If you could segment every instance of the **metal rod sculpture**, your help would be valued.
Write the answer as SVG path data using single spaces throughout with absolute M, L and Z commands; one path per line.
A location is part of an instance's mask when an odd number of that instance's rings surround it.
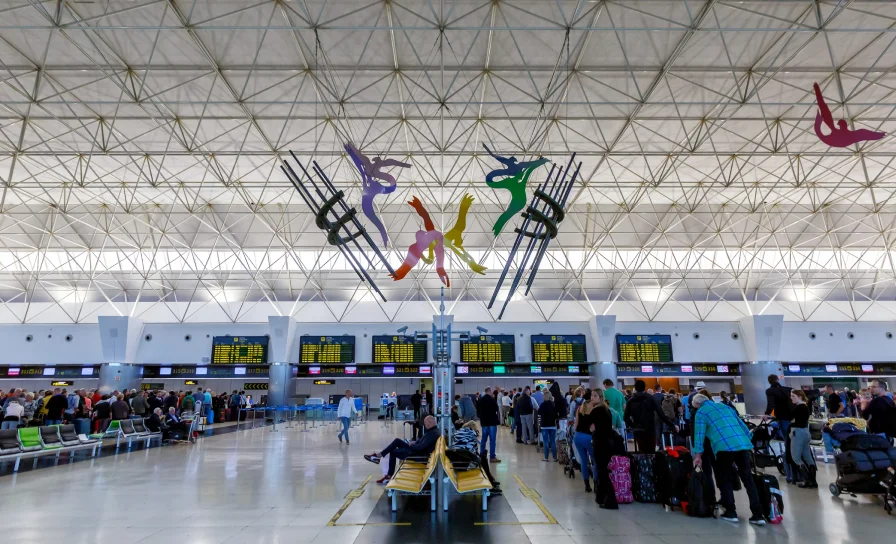
M 518 234 L 488 306 L 490 310 L 497 299 L 500 290 L 524 238 L 530 238 L 520 261 L 515 276 L 505 299 L 498 319 L 502 318 L 507 306 L 517 289 L 525 273 L 529 269 L 525 293 L 528 295 L 550 241 L 557 236 L 559 225 L 565 217 L 565 206 L 575 181 L 579 174 L 582 163 L 575 164 L 575 170 L 571 173 L 576 154 L 572 153 L 565 169 L 553 163 L 547 178 L 533 196 L 530 204 L 521 215 L 524 220 L 520 227 L 515 229 Z M 531 268 L 528 262 L 532 259 Z
M 864 129 L 850 130 L 847 121 L 843 119 L 838 120 L 835 127 L 833 116 L 823 97 L 819 84 L 815 83 L 813 85 L 819 110 L 815 120 L 815 133 L 822 142 L 832 147 L 846 147 L 864 141 L 878 140 L 884 137 L 887 133 Z M 830 134 L 826 135 L 822 132 L 822 123 L 828 127 Z
M 358 150 L 350 141 L 344 147 L 361 175 L 363 188 L 362 199 L 362 210 L 367 218 L 376 226 L 381 235 L 384 247 L 388 247 L 388 236 L 384 226 L 378 217 L 373 206 L 374 197 L 381 194 L 388 194 L 394 192 L 397 186 L 395 177 L 390 174 L 382 172 L 383 168 L 396 166 L 404 168 L 410 168 L 410 164 L 393 159 L 383 159 L 378 156 L 372 160 Z M 379 183 L 378 179 L 387 183 Z
M 344 192 L 336 189 L 316 161 L 311 161 L 311 169 L 319 179 L 318 183 L 293 153 L 289 152 L 302 172 L 302 176 L 298 175 L 288 161 L 284 160 L 281 169 L 287 176 L 309 208 L 315 215 L 315 224 L 327 234 L 328 243 L 336 247 L 351 265 L 361 281 L 367 283 L 385 302 L 386 299 L 371 277 L 368 271 L 378 269 L 377 262 L 385 267 L 391 275 L 395 273 L 366 230 L 357 218 L 355 208 L 349 208 L 344 201 Z M 363 239 L 375 254 L 375 259 L 371 258 L 365 251 L 358 239 Z M 352 251 L 352 244 L 361 258 Z
M 532 161 L 519 162 L 514 156 L 506 157 L 497 155 L 490 150 L 486 144 L 482 145 L 490 155 L 504 165 L 504 169 L 495 169 L 486 175 L 486 184 L 493 189 L 507 189 L 511 194 L 511 200 L 506 209 L 493 226 L 493 233 L 497 238 L 506 223 L 526 206 L 526 187 L 528 179 L 533 170 L 548 162 L 548 158 L 542 158 Z M 503 176 L 501 180 L 495 181 L 495 177 Z
M 469 208 L 473 201 L 473 196 L 465 194 L 461 201 L 457 219 L 451 230 L 444 234 L 436 229 L 432 219 L 420 200 L 415 196 L 409 203 L 423 220 L 425 230 L 418 230 L 415 235 L 416 241 L 410 247 L 402 265 L 391 275 L 395 281 L 403 279 L 410 270 L 422 259 L 427 265 L 436 262 L 436 269 L 440 279 L 445 286 L 450 287 L 450 280 L 444 267 L 445 248 L 450 249 L 476 273 L 484 274 L 486 268 L 478 264 L 468 252 L 463 247 L 463 232 L 466 227 L 466 217 Z M 428 249 L 428 256 L 424 256 L 423 251 Z

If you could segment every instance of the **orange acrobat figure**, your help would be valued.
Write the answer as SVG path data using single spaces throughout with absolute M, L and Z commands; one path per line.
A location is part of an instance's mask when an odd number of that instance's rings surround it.
M 449 248 L 475 272 L 483 275 L 487 269 L 483 266 L 479 265 L 475 260 L 463 247 L 462 235 L 466 225 L 466 215 L 474 199 L 469 195 L 464 195 L 460 204 L 458 216 L 453 228 L 444 234 L 436 229 L 427 210 L 416 196 L 409 203 L 417 212 L 424 222 L 424 230 L 418 230 L 415 236 L 416 242 L 409 247 L 408 253 L 402 265 L 391 275 L 395 281 L 403 279 L 410 270 L 421 260 L 430 265 L 435 259 L 437 272 L 441 281 L 446 287 L 450 287 L 450 280 L 444 268 L 445 247 Z M 423 254 L 428 249 L 428 257 Z
M 878 140 L 884 137 L 887 133 L 874 131 L 866 129 L 850 130 L 846 121 L 843 119 L 837 120 L 837 127 L 835 127 L 833 117 L 831 111 L 825 102 L 818 84 L 814 83 L 813 85 L 819 109 L 815 122 L 815 132 L 821 141 L 832 147 L 846 147 L 862 141 Z M 823 134 L 821 130 L 823 122 L 832 132 L 828 135 Z

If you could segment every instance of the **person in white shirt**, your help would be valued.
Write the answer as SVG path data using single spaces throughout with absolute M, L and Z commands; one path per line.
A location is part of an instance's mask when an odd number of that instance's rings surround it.
M 4 419 L 0 428 L 5 429 L 16 429 L 22 419 L 24 412 L 24 407 L 19 402 L 18 398 L 14 397 L 7 406 Z
M 512 405 L 512 399 L 510 395 L 504 394 L 501 400 L 501 409 L 502 425 L 506 425 L 507 419 L 511 409 Z
M 343 425 L 343 429 L 338 434 L 339 441 L 342 442 L 344 435 L 346 444 L 350 444 L 348 431 L 350 427 L 352 415 L 358 412 L 357 411 L 353 397 L 353 393 L 351 389 L 345 390 L 345 395 L 340 401 L 338 407 L 337 416 Z

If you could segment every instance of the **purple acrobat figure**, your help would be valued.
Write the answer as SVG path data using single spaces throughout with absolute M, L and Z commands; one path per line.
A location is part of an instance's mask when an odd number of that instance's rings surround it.
M 878 140 L 884 137 L 886 133 L 866 129 L 850 130 L 846 121 L 842 119 L 837 121 L 836 128 L 831 111 L 825 102 L 818 84 L 813 84 L 819 109 L 815 122 L 815 132 L 821 141 L 832 147 L 844 148 L 862 141 Z M 827 135 L 822 133 L 822 122 L 830 129 L 831 133 Z
M 392 159 L 383 159 L 377 155 L 372 161 L 349 142 L 344 146 L 346 151 L 352 159 L 361 176 L 363 188 L 362 197 L 362 210 L 367 218 L 376 226 L 382 236 L 384 248 L 388 246 L 388 238 L 386 230 L 373 207 L 373 200 L 375 196 L 382 194 L 388 194 L 396 190 L 396 178 L 390 174 L 382 172 L 383 168 L 397 166 L 408 169 L 411 165 Z M 385 181 L 385 185 L 376 180 Z

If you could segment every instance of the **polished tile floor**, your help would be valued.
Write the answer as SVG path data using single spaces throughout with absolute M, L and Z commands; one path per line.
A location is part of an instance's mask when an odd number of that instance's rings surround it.
M 822 490 L 810 491 L 787 487 L 784 524 L 757 528 L 744 522 L 736 526 L 713 519 L 691 519 L 679 512 L 667 513 L 658 505 L 634 504 L 615 512 L 598 510 L 590 494 L 584 494 L 582 479 L 568 480 L 559 465 L 543 462 L 533 446 L 518 445 L 504 428 L 499 434 L 499 457 L 504 460 L 493 469 L 507 496 L 491 500 L 489 513 L 483 517 L 474 498 L 454 498 L 448 513 L 430 514 L 428 499 L 400 499 L 401 510 L 393 516 L 383 489 L 371 480 L 332 526 L 328 525 L 346 501 L 346 495 L 360 487 L 370 475 L 379 478 L 380 468 L 364 461 L 362 454 L 382 447 L 391 437 L 403 435 L 400 423 L 371 422 L 353 429 L 351 446 L 338 444 L 335 425 L 302 432 L 279 424 L 277 433 L 268 427 L 211 436 L 194 445 L 179 445 L 103 456 L 99 459 L 30 470 L 14 475 L 7 470 L 0 475 L 0 526 L 8 540 L 77 543 L 115 542 L 264 543 L 326 542 L 332 544 L 354 542 L 548 542 L 552 544 L 596 542 L 604 539 L 634 544 L 669 544 L 800 541 L 818 543 L 892 540 L 896 519 L 888 517 L 876 498 L 832 497 L 825 487 L 834 475 L 833 464 L 822 468 Z M 520 482 L 535 491 L 556 523 L 551 523 L 533 499 L 522 494 Z M 748 511 L 745 495 L 737 494 L 742 518 Z

